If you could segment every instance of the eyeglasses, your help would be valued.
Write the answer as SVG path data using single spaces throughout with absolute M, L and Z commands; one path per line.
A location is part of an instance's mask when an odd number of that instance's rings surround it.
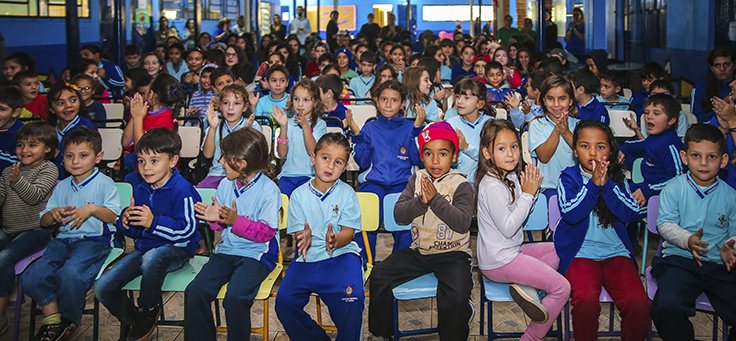
M 237 54 L 235 53 L 226 53 L 225 56 L 228 57 L 237 57 Z
M 92 90 L 92 88 L 88 86 L 86 87 L 79 87 L 78 91 L 79 90 L 81 92 L 87 92 Z

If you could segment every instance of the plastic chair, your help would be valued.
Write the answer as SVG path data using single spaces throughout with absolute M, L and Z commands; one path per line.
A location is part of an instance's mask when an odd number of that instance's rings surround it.
M 705 293 L 702 293 L 696 300 L 695 304 L 696 310 L 702 311 L 713 315 L 713 331 L 712 340 L 718 340 L 718 317 Z M 659 196 L 651 196 L 648 203 L 649 209 L 647 212 L 647 227 L 648 231 L 654 234 L 658 234 L 657 225 L 656 220 L 657 220 L 659 204 Z M 652 266 L 646 267 L 646 288 L 649 299 L 653 301 L 658 288 L 657 282 L 651 275 Z M 723 339 L 724 341 L 728 339 L 728 327 L 724 321 L 723 324 Z M 659 244 L 656 256 L 661 256 L 662 250 L 663 238 Z M 651 322 L 649 325 L 649 338 L 659 336 L 651 330 Z
M 508 117 L 508 113 L 506 109 L 500 108 L 496 108 L 496 115 L 495 119 L 497 119 L 506 120 Z
M 102 151 L 105 151 L 102 161 L 117 161 L 122 155 L 123 149 L 121 143 L 122 136 L 123 134 L 123 130 L 119 128 L 99 128 L 98 131 L 102 138 Z
M 636 114 L 632 111 L 628 110 L 608 110 L 610 121 L 610 125 L 609 125 L 613 132 L 615 137 L 632 137 L 636 135 L 635 131 L 631 129 L 624 123 L 623 118 L 630 118 L 630 115 L 634 115 L 636 118 Z
M 523 160 L 526 164 L 530 164 L 534 162 L 534 160 L 529 149 L 529 133 L 528 131 L 524 131 L 521 135 L 522 155 Z
M 121 103 L 103 103 L 103 106 L 106 112 L 106 116 L 107 120 L 124 120 L 124 105 Z M 113 122 L 106 123 L 106 127 L 110 127 L 115 126 Z
M 633 94 L 632 90 L 628 88 L 624 88 L 623 91 L 623 97 L 629 99 L 631 98 Z
M 532 231 L 542 231 L 546 229 L 548 225 L 548 208 L 546 204 L 547 200 L 546 196 L 540 192 L 539 194 L 532 211 L 527 218 L 523 226 L 523 230 L 526 231 L 530 242 L 534 242 L 532 234 Z M 542 237 L 542 241 L 545 240 L 543 232 Z
M 27 267 L 34 261 L 42 256 L 46 249 L 45 246 L 43 249 L 23 259 L 14 265 L 15 275 L 19 278 L 18 282 L 16 300 L 9 302 L 14 307 L 15 313 L 13 328 L 13 341 L 18 341 L 20 330 L 20 320 L 22 305 L 25 301 L 25 297 L 21 282 L 20 277 Z
M 632 177 L 631 179 L 633 183 L 641 183 L 644 181 L 643 176 L 641 172 L 641 165 L 643 161 L 643 158 L 639 158 L 634 161 L 634 162 L 632 166 Z
M 354 119 L 358 127 L 362 128 L 370 117 L 376 117 L 377 113 L 376 107 L 373 105 L 346 105 L 345 108 L 352 110 Z

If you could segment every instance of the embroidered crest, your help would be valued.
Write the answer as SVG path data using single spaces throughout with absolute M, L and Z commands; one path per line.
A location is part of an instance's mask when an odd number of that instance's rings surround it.
M 721 214 L 719 214 L 719 216 L 718 220 L 721 227 L 727 222 L 727 219 L 725 215 Z
M 407 151 L 408 150 L 404 147 L 406 146 L 402 146 L 400 150 L 400 153 L 403 155 L 405 155 Z
M 334 205 L 332 210 L 334 215 L 337 216 L 339 213 L 339 206 L 340 205 L 336 204 Z
M 354 291 L 355 290 L 351 287 L 353 286 L 348 285 L 344 291 L 347 295 L 347 296 L 351 296 Z

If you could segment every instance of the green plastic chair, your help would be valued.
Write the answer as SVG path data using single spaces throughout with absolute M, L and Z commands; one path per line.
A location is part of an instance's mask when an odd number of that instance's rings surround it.
M 118 191 L 120 202 L 121 208 L 129 206 L 130 198 L 133 197 L 133 188 L 131 184 L 124 182 L 115 182 L 116 187 Z
M 634 161 L 634 162 L 632 166 L 632 182 L 635 183 L 642 183 L 644 180 L 641 171 L 641 165 L 643 161 L 643 158 L 639 158 Z

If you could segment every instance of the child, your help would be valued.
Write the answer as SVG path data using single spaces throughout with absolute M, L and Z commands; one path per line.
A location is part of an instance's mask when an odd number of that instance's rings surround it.
M 551 242 L 522 244 L 524 240 L 523 224 L 533 208 L 543 178 L 533 163 L 527 165 L 525 172 L 521 172 L 521 146 L 515 127 L 510 121 L 495 120 L 484 125 L 480 138 L 481 152 L 476 180 L 476 194 L 478 205 L 478 258 L 479 266 L 484 276 L 493 281 L 503 283 L 513 283 L 510 288 L 512 296 L 522 309 L 532 319 L 522 339 L 542 340 L 569 299 L 570 285 L 565 278 L 556 271 L 559 264 L 559 259 Z M 537 289 L 545 291 L 546 295 L 542 300 L 538 298 Z
M 354 93 L 356 98 L 366 98 L 370 95 L 368 93 L 374 82 L 376 77 L 372 74 L 377 63 L 377 58 L 372 52 L 366 51 L 360 56 L 360 66 L 361 76 L 351 79 L 349 87 Z M 360 106 L 362 103 L 358 103 Z
M 121 72 L 125 73 L 130 69 L 138 67 L 140 60 L 141 54 L 140 49 L 136 44 L 125 45 L 124 52 L 124 56 L 126 64 L 122 68 Z
M 572 85 L 562 76 L 554 75 L 549 77 L 544 81 L 540 90 L 540 104 L 543 110 L 544 114 L 532 120 L 529 125 L 529 152 L 539 160 L 538 167 L 544 178 L 541 187 L 541 192 L 548 198 L 557 194 L 557 180 L 562 170 L 575 164 L 572 149 L 572 134 L 570 130 L 578 124 L 579 120 L 571 117 L 570 113 L 575 107 L 576 102 Z
M 519 96 L 510 86 L 506 80 L 504 74 L 504 68 L 502 64 L 496 61 L 488 62 L 484 67 L 484 71 L 486 83 L 488 88 L 487 91 L 488 101 L 504 101 L 508 95 L 515 97 Z
M 104 88 L 110 90 L 114 96 L 118 96 L 122 94 L 124 78 L 122 72 L 119 67 L 110 61 L 102 59 L 100 48 L 96 45 L 92 44 L 82 45 L 79 51 L 81 57 L 84 58 L 90 59 L 97 63 L 99 68 L 98 72 L 99 76 L 98 80 Z
M 95 82 L 93 78 L 85 74 L 80 74 L 72 77 L 72 83 L 78 87 L 81 98 L 80 99 L 86 108 L 91 120 L 96 120 L 103 121 L 107 119 L 105 107 L 101 103 L 93 99 L 92 97 L 94 89 L 97 83 Z M 95 126 L 100 127 L 106 127 L 104 122 L 99 123 L 95 123 Z
M 26 70 L 35 73 L 37 72 L 37 62 L 31 55 L 26 52 L 21 51 L 17 51 L 10 54 L 5 57 L 2 65 L 3 75 L 8 83 L 12 82 L 14 76 L 17 72 Z M 38 83 L 40 88 L 39 92 L 45 93 L 46 91 L 42 83 Z
M 658 194 L 671 179 L 683 173 L 683 166 L 679 154 L 684 147 L 675 129 L 680 111 L 680 103 L 671 96 L 666 94 L 655 94 L 644 100 L 644 121 L 649 135 L 646 139 L 638 141 L 629 141 L 620 147 L 619 163 L 626 159 L 628 164 L 632 163 L 637 158 L 642 157 L 647 160 L 641 163 L 641 172 L 644 179 L 642 183 L 632 184 L 632 194 L 641 207 L 645 207 L 650 197 Z
M 60 226 L 58 235 L 48 245 L 43 256 L 31 264 L 22 275 L 22 283 L 25 293 L 40 305 L 44 316 L 43 323 L 36 336 L 35 340 L 58 340 L 72 334 L 80 324 L 87 294 L 109 253 L 114 240 L 115 228 L 114 224 L 120 212 L 119 195 L 113 180 L 97 171 L 95 166 L 103 158 L 101 135 L 90 127 L 80 127 L 70 132 L 62 143 L 65 170 L 72 176 L 61 181 L 55 188 L 44 210 L 40 212 L 40 226 L 53 230 L 55 226 Z
M 23 109 L 20 91 L 16 87 L 7 86 L 0 89 L 0 171 L 18 162 L 19 160 L 15 153 L 16 145 L 16 134 L 23 125 L 23 124 L 18 118 Z
M 596 50 L 590 51 L 585 59 L 585 63 L 590 70 L 598 77 L 602 79 L 601 75 L 605 73 L 609 72 L 608 67 L 608 53 L 604 50 L 598 49 Z
M 332 54 L 328 53 L 324 53 L 317 59 L 317 63 L 318 67 L 317 72 L 315 76 L 311 77 L 311 79 L 316 81 L 317 78 L 321 75 L 322 75 L 322 72 L 326 66 L 332 64 L 337 65 L 337 61 L 336 57 Z
M 674 89 L 671 83 L 665 80 L 657 80 L 650 84 L 650 95 L 659 93 L 663 93 L 671 96 L 677 100 L 677 96 L 673 95 Z M 683 140 L 690 124 L 687 115 L 680 109 L 677 122 L 677 135 Z M 645 124 L 642 124 L 640 129 L 636 124 L 636 122 L 633 117 L 629 119 L 624 119 L 624 122 L 632 129 L 636 132 L 636 136 L 638 140 L 642 140 L 649 136 L 647 129 Z M 711 124 L 718 126 L 717 123 L 712 120 Z
M 630 103 L 630 100 L 624 97 L 619 95 L 622 88 L 622 77 L 621 73 L 615 70 L 608 70 L 610 71 L 603 72 L 599 74 L 600 84 L 600 95 L 595 98 L 600 102 L 605 105 L 606 108 L 610 110 L 630 110 L 630 105 L 613 105 L 619 103 Z
M 181 76 L 180 80 L 182 88 L 186 95 L 190 97 L 198 90 L 199 84 L 199 77 L 204 64 L 204 53 L 198 48 L 188 51 L 185 58 L 187 67 L 189 71 Z
M 562 218 L 558 223 L 554 236 L 554 246 L 560 260 L 558 271 L 568 279 L 571 287 L 572 321 L 576 339 L 583 340 L 596 340 L 598 336 L 598 320 L 601 308 L 599 300 L 602 287 L 606 289 L 620 312 L 622 339 L 631 340 L 644 340 L 648 334 L 650 302 L 645 292 L 638 272 L 633 250 L 624 224 L 633 222 L 639 216 L 639 208 L 623 176 L 623 168 L 617 159 L 618 149 L 611 129 L 600 121 L 582 120 L 577 126 L 573 135 L 574 154 L 580 163 L 565 169 L 559 177 L 558 198 Z
M 432 84 L 428 70 L 424 67 L 409 67 L 405 71 L 402 83 L 407 90 L 407 98 L 405 110 L 406 118 L 417 118 L 417 108 L 422 106 L 426 115 L 426 119 L 432 122 L 436 121 L 439 117 L 439 111 L 436 102 L 430 96 Z
M 490 56 L 484 53 L 480 53 L 474 57 L 473 62 L 473 68 L 475 75 L 474 79 L 476 79 L 486 84 L 488 83 L 486 76 L 485 68 L 486 64 L 491 62 Z
M 4 314 L 15 282 L 15 264 L 45 247 L 53 236 L 53 229 L 40 227 L 39 213 L 44 209 L 58 178 L 58 170 L 51 161 L 56 151 L 57 140 L 54 129 L 43 122 L 30 122 L 20 128 L 15 136 L 18 145 L 14 149 L 22 161 L 4 169 L 0 178 L 0 206 L 2 206 L 2 229 L 0 229 L 0 297 L 0 336 L 8 328 L 9 322 Z M 1 109 L 4 104 L 0 103 L 0 116 L 6 113 Z
M 49 111 L 48 124 L 56 129 L 57 137 L 58 141 L 57 150 L 61 151 L 64 139 L 67 134 L 76 128 L 84 126 L 97 129 L 90 121 L 85 106 L 81 106 L 81 95 L 76 85 L 67 83 L 57 83 L 48 91 L 49 107 Z M 60 151 L 54 158 L 53 161 L 57 166 L 60 180 L 69 176 L 65 170 L 64 157 Z
M 173 76 L 179 81 L 183 75 L 187 73 L 189 69 L 185 62 L 184 63 L 183 57 L 185 50 L 182 44 L 178 43 L 174 43 L 168 47 L 168 51 L 167 54 L 169 62 L 166 65 L 168 73 Z
M 316 82 L 320 89 L 320 99 L 322 103 L 324 112 L 322 116 L 329 117 L 333 117 L 337 118 L 342 122 L 341 126 L 346 129 L 347 126 L 345 118 L 346 108 L 342 102 L 337 100 L 342 92 L 344 83 L 337 75 L 327 74 L 319 77 Z M 327 126 L 334 126 L 330 120 Z M 353 79 L 356 80 L 360 78 L 358 77 Z
M 376 72 L 376 78 L 367 94 L 366 95 L 372 98 L 377 100 L 379 94 L 376 93 L 377 89 L 379 88 L 381 84 L 389 80 L 397 80 L 397 74 L 390 65 L 384 64 L 379 66 Z
M 305 74 L 307 78 L 311 78 L 319 76 L 320 62 L 320 57 L 329 51 L 329 47 L 326 43 L 319 41 L 314 44 L 311 50 L 311 55 L 312 59 L 307 65 Z
M 135 243 L 135 249 L 124 257 L 98 279 L 95 284 L 95 297 L 118 319 L 133 316 L 133 323 L 127 336 L 131 340 L 145 340 L 152 334 L 156 326 L 156 321 L 161 311 L 161 286 L 168 272 L 174 271 L 186 265 L 193 255 L 200 237 L 195 216 L 194 204 L 201 201 L 200 196 L 192 185 L 183 178 L 175 168 L 179 159 L 182 141 L 178 134 L 165 128 L 161 127 L 149 130 L 141 138 L 136 146 L 138 166 L 142 179 L 134 189 L 134 194 L 130 201 L 130 206 L 123 210 L 116 223 L 116 228 L 124 235 L 133 239 Z M 140 294 L 138 298 L 138 307 L 120 290 L 129 282 L 142 274 Z M 127 299 L 127 311 L 122 311 L 120 297 Z
M 346 48 L 341 48 L 336 51 L 337 64 L 339 68 L 340 74 L 340 78 L 349 81 L 353 78 L 360 76 L 356 72 L 349 68 L 352 63 L 352 53 Z
M 286 158 L 279 176 L 279 185 L 281 192 L 289 196 L 295 189 L 308 181 L 315 171 L 309 161 L 309 156 L 314 153 L 316 141 L 326 133 L 326 123 L 320 119 L 323 104 L 320 99 L 320 90 L 315 82 L 305 79 L 297 83 L 294 87 L 288 109 L 294 115 L 289 118 L 283 110 L 274 104 L 273 109 L 273 117 L 280 126 L 280 133 L 276 140 L 277 144 L 277 151 L 280 158 Z
M 138 92 L 141 96 L 145 96 L 148 92 L 153 79 L 144 68 L 137 67 L 127 71 L 125 77 L 125 88 L 124 103 L 125 107 L 124 118 L 123 118 L 126 123 L 130 122 L 131 117 L 130 112 L 130 106 L 132 99 Z
M 210 78 L 211 84 L 216 93 L 218 93 L 226 86 L 233 84 L 235 79 L 231 71 L 224 67 L 218 67 L 210 73 Z
M 287 91 L 289 74 L 286 68 L 282 65 L 273 65 L 268 68 L 265 75 L 268 85 L 270 91 L 268 96 L 260 97 L 256 105 L 251 104 L 251 111 L 257 116 L 269 116 L 275 112 L 274 109 L 277 107 L 282 110 L 286 108 L 287 104 L 290 100 Z
M 524 86 L 527 94 L 527 99 L 523 101 L 512 94 L 506 94 L 505 103 L 510 107 L 509 116 L 511 120 L 517 128 L 521 128 L 525 123 L 529 122 L 538 116 L 542 116 L 544 112 L 542 108 L 538 103 L 540 103 L 540 90 L 544 82 L 548 75 L 540 71 L 535 71 L 530 73 Z
M 155 78 L 161 73 L 165 74 L 168 73 L 164 59 L 158 53 L 154 52 L 149 52 L 142 57 L 141 66 L 148 71 L 149 75 Z
M 577 104 L 578 114 L 578 119 L 583 120 L 593 120 L 603 122 L 608 125 L 610 121 L 606 107 L 597 100 L 593 95 L 600 87 L 600 81 L 590 69 L 582 68 L 572 72 L 569 77 L 575 91 L 575 96 Z
M 468 180 L 473 186 L 478 163 L 480 135 L 485 123 L 493 118 L 487 114 L 493 112 L 492 108 L 486 105 L 486 87 L 481 82 L 471 79 L 464 79 L 457 82 L 453 90 L 455 95 L 456 116 L 447 118 L 447 123 L 449 123 L 457 133 L 459 140 L 459 147 L 457 161 L 457 170 L 466 175 Z
M 228 329 L 228 341 L 240 340 L 251 333 L 250 308 L 262 282 L 276 266 L 279 252 L 279 238 L 277 232 L 282 199 L 277 185 L 263 172 L 269 168 L 268 146 L 264 135 L 248 126 L 226 136 L 221 143 L 223 157 L 219 161 L 225 169 L 226 177 L 220 183 L 212 204 L 196 203 L 197 218 L 206 220 L 212 229 L 222 231 L 222 240 L 194 280 L 188 286 L 185 293 L 190 320 L 198 322 L 190 324 L 188 332 L 193 340 L 216 340 L 216 332 L 211 305 L 224 284 L 229 283 L 223 303 Z
M 505 47 L 498 47 L 493 53 L 492 60 L 497 62 L 502 65 L 502 73 L 506 82 L 513 88 L 520 88 L 522 85 L 522 79 L 520 74 L 515 68 L 515 62 L 509 58 L 509 54 Z
M 364 299 L 362 263 L 358 246 L 353 240 L 354 235 L 361 235 L 361 209 L 354 189 L 339 179 L 347 166 L 351 150 L 349 140 L 342 133 L 330 133 L 321 137 L 310 157 L 316 172 L 310 182 L 295 189 L 290 198 L 287 233 L 294 235 L 299 254 L 290 265 L 280 286 L 275 308 L 277 315 L 289 337 L 294 340 L 312 340 L 329 339 L 323 329 L 314 322 L 303 307 L 309 302 L 311 293 L 317 293 L 327 305 L 338 332 L 337 340 L 362 340 Z
M 705 292 L 717 314 L 729 325 L 736 325 L 736 303 L 732 294 L 736 278 L 733 269 L 736 265 L 736 251 L 733 246 L 736 233 L 736 192 L 718 177 L 718 172 L 726 166 L 729 159 L 726 153 L 726 140 L 719 129 L 709 124 L 696 124 L 689 129 L 685 137 L 685 150 L 679 152 L 690 173 L 676 177 L 665 186 L 660 195 L 659 215 L 657 219 L 658 230 L 664 240 L 662 256 L 653 258 L 651 275 L 657 280 L 658 289 L 653 301 L 651 316 L 663 340 L 675 340 L 694 339 L 693 325 L 688 319 L 695 315 L 694 304 L 697 297 Z
M 638 121 L 641 122 L 641 118 L 644 108 L 643 103 L 645 99 L 649 97 L 650 93 L 650 87 L 651 83 L 657 80 L 664 79 L 666 78 L 667 74 L 664 68 L 656 62 L 651 61 L 644 64 L 640 72 L 641 74 L 641 82 L 643 90 L 633 94 L 630 100 L 630 102 L 637 116 Z
M 387 62 L 394 70 L 397 74 L 397 80 L 401 81 L 403 72 L 406 67 L 406 57 L 405 52 L 401 44 L 394 44 L 389 51 L 389 58 Z
M 212 84 L 210 80 L 210 75 L 217 68 L 213 67 L 204 67 L 199 76 L 199 83 L 198 90 L 193 93 L 190 99 L 188 108 L 187 109 L 187 115 L 192 116 L 199 117 L 204 120 L 206 117 L 206 112 L 212 100 L 217 94 L 212 88 Z
M 377 194 L 381 203 L 379 219 L 382 223 L 383 209 L 382 201 L 385 195 L 399 192 L 405 188 L 414 166 L 418 165 L 422 162 L 416 149 L 416 138 L 421 131 L 426 117 L 423 107 L 416 106 L 417 117 L 414 122 L 404 119 L 401 110 L 405 108 L 406 90 L 402 84 L 395 80 L 389 80 L 380 85 L 377 91 L 377 110 L 380 115 L 373 121 L 367 122 L 361 130 L 353 118 L 352 113 L 348 111 L 346 116 L 351 133 L 354 151 L 353 155 L 356 162 L 361 169 L 369 169 L 359 175 L 360 187 L 360 192 L 369 192 Z M 394 239 L 393 251 L 410 245 L 409 231 L 393 233 Z M 367 232 L 372 254 L 375 255 L 377 232 Z M 355 238 L 361 249 L 366 250 L 362 238 Z M 365 251 L 361 251 L 364 263 L 368 261 Z
M 198 184 L 197 188 L 216 188 L 222 179 L 226 176 L 225 170 L 219 162 L 221 157 L 220 143 L 224 137 L 233 132 L 244 127 L 251 127 L 261 132 L 261 125 L 254 121 L 255 116 L 249 112 L 248 93 L 244 87 L 236 84 L 226 86 L 219 94 L 219 108 L 224 119 L 221 121 L 217 113 L 211 105 L 207 112 L 208 127 L 205 136 L 202 148 L 203 155 L 207 158 L 212 158 L 213 161 L 208 173 L 207 177 Z
M 395 221 L 400 224 L 412 224 L 412 243 L 410 247 L 394 251 L 390 256 L 374 267 L 370 282 L 371 300 L 369 310 L 369 328 L 371 333 L 386 340 L 393 332 L 392 288 L 427 273 L 434 273 L 438 280 L 437 295 L 437 305 L 440 318 L 437 326 L 440 339 L 466 340 L 469 333 L 469 321 L 473 313 L 470 297 L 473 286 L 473 277 L 471 272 L 470 227 L 474 204 L 472 188 L 464 175 L 451 167 L 456 160 L 459 146 L 458 138 L 451 126 L 445 122 L 435 122 L 424 129 L 419 138 L 419 147 L 425 168 L 412 175 L 394 208 Z
M 12 80 L 12 84 L 21 92 L 22 107 L 33 115 L 24 114 L 26 115 L 21 114 L 21 117 L 31 117 L 36 116 L 47 122 L 48 118 L 47 108 L 48 106 L 46 95 L 39 95 L 39 86 L 38 75 L 31 71 L 26 70 L 17 72 Z
M 461 77 L 467 77 L 472 78 L 476 76 L 474 69 L 474 63 L 475 51 L 472 46 L 463 46 L 460 54 L 462 61 L 461 63 L 453 67 L 452 72 L 452 82 L 454 83 Z

